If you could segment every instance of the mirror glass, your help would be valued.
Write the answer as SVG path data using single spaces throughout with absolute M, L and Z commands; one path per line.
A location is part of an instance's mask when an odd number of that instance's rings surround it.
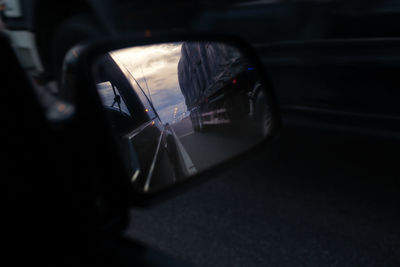
M 93 68 L 93 77 L 105 110 L 121 148 L 131 183 L 144 192 L 153 192 L 180 181 L 208 168 L 231 158 L 261 142 L 271 132 L 272 118 L 267 101 L 267 90 L 260 81 L 258 71 L 250 61 L 234 46 L 216 42 L 175 42 L 133 47 L 112 51 L 98 58 Z

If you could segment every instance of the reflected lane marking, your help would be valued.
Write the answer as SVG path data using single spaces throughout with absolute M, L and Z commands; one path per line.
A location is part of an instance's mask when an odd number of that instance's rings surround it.
M 170 127 L 176 141 L 177 146 L 178 144 L 179 151 L 183 160 L 187 171 L 189 176 L 194 174 L 197 173 L 197 170 L 194 165 L 189 155 L 184 147 L 177 136 L 173 128 L 174 127 Z
M 147 192 L 149 191 L 150 184 L 153 173 L 158 157 L 159 152 L 162 139 L 164 132 L 165 128 L 161 133 L 159 137 L 159 138 L 155 154 L 149 170 L 148 174 L 144 188 L 144 191 Z
M 179 138 L 182 138 L 195 133 L 193 132 L 195 131 L 192 131 L 183 135 L 179 136 Z

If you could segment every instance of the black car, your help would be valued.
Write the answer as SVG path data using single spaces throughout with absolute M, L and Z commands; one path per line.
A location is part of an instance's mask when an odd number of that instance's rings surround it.
M 98 61 L 96 74 L 98 91 L 102 101 L 106 115 L 110 120 L 114 133 L 118 140 L 129 175 L 131 183 L 147 192 L 154 189 L 177 180 L 181 179 L 189 174 L 193 174 L 194 166 L 188 166 L 183 159 L 182 151 L 183 147 L 178 145 L 179 140 L 174 133 L 170 125 L 162 122 L 153 105 L 138 83 L 125 67 L 116 61 L 108 54 Z
M 399 3 L 391 0 L 345 1 L 298 0 L 286 1 L 156 1 L 105 0 L 91 1 L 1 1 L 0 8 L 8 38 L 0 33 L 1 61 L 3 146 L 2 178 L 5 198 L 3 213 L 3 261 L 18 266 L 38 263 L 42 266 L 181 266 L 155 253 L 152 247 L 180 260 L 200 266 L 400 266 L 400 215 L 398 152 L 400 147 L 399 81 L 396 74 L 400 71 Z M 131 76 L 108 57 L 98 64 L 108 71 L 96 70 L 98 83 L 110 92 L 109 106 L 96 102 L 88 83 L 92 75 L 80 80 L 81 92 L 76 110 L 86 104 L 87 109 L 78 111 L 69 121 L 55 122 L 45 116 L 53 107 L 65 112 L 64 104 L 41 107 L 38 95 L 23 71 L 38 69 L 35 58 L 40 55 L 47 79 L 58 80 L 65 51 L 84 41 L 98 42 L 97 38 L 112 39 L 126 35 L 140 44 L 164 31 L 168 34 L 230 34 L 246 40 L 256 51 L 266 70 L 265 78 L 275 93 L 274 101 L 282 122 L 279 134 L 275 139 L 251 152 L 195 177 L 191 189 L 166 201 L 143 211 L 143 202 L 129 199 L 125 191 L 130 182 L 119 172 L 125 167 L 135 188 L 146 189 L 146 182 L 155 185 L 161 171 L 169 179 L 179 178 L 179 165 L 170 165 L 169 160 L 180 155 L 174 150 L 172 130 L 160 121 L 150 102 Z M 125 163 L 121 165 L 116 153 L 109 153 L 116 145 L 107 134 L 110 129 L 123 146 Z M 106 113 L 113 124 L 113 130 L 105 123 Z M 194 183 L 198 177 L 209 183 Z M 10 45 L 17 49 L 18 61 Z M 164 194 L 154 200 L 165 200 Z

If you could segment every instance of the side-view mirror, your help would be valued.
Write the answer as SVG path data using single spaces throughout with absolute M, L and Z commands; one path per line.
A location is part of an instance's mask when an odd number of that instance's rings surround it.
M 72 49 L 67 56 L 64 67 L 64 89 L 76 100 L 77 112 L 84 110 L 89 113 L 88 103 L 97 103 L 95 108 L 100 110 L 96 116 L 103 116 L 113 137 L 119 155 L 115 157 L 119 158 L 130 187 L 139 194 L 148 194 L 155 193 L 195 177 L 201 176 L 202 172 L 245 153 L 259 145 L 264 144 L 274 136 L 278 130 L 279 120 L 273 92 L 262 65 L 251 48 L 240 40 L 202 36 L 192 37 L 178 38 L 148 39 L 144 41 L 115 40 L 89 46 Z

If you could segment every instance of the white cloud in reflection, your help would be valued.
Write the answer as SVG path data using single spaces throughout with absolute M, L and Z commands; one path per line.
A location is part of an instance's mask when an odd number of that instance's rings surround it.
M 118 50 L 111 53 L 112 57 L 116 58 L 118 62 L 128 69 L 133 76 L 138 82 L 144 91 L 150 98 L 161 119 L 165 123 L 171 123 L 183 113 L 186 109 L 185 101 L 179 86 L 177 71 L 177 67 L 181 54 L 181 47 L 182 43 L 168 43 L 166 44 L 153 45 L 136 47 Z M 174 112 L 177 107 L 177 113 Z

